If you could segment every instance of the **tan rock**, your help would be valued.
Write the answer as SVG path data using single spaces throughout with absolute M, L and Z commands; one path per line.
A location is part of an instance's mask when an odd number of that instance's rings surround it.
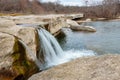
M 68 19 L 79 19 L 84 17 L 84 14 L 83 13 L 80 13 L 76 14 L 67 14 L 64 16 Z
M 42 16 L 38 15 L 25 15 L 23 16 L 3 16 L 1 17 L 0 15 L 0 19 L 3 20 L 7 20 L 12 21 L 16 24 L 32 24 L 43 25 L 43 26 L 49 23 L 45 22 L 43 22 Z M 8 21 L 8 23 L 9 23 L 9 22 Z
M 14 36 L 12 36 L 8 34 L 4 33 L 0 33 L 0 46 L 1 44 L 0 49 L 0 58 L 2 56 L 6 57 L 3 55 L 7 55 L 9 52 L 10 56 L 13 52 L 15 43 L 15 39 Z M 0 60 L 1 62 L 1 58 Z
M 33 54 L 34 52 L 36 54 L 38 50 L 39 52 L 39 40 L 38 36 L 37 31 L 35 28 L 29 27 L 21 27 L 20 29 L 19 27 L 18 33 L 17 31 L 16 36 L 24 41 L 27 45 L 27 47 L 28 45 L 31 50 Z M 14 30 L 16 30 L 17 27 L 13 29 Z
M 39 43 L 38 38 L 35 38 L 39 36 L 38 35 L 36 29 L 31 27 L 23 27 L 15 25 L 15 23 L 14 22 L 10 20 L 2 19 L 2 21 L 0 21 L 0 32 L 2 32 L 14 35 L 23 40 L 27 45 L 28 47 L 29 45 L 29 48 L 33 51 L 31 52 L 36 54 L 38 50 Z M 8 24 L 5 24 L 6 23 Z
M 92 22 L 92 19 L 89 19 L 89 18 L 85 20 L 77 20 L 76 22 L 79 24 L 90 22 Z
M 0 18 L 0 27 L 5 28 L 3 27 L 7 28 L 5 27 L 11 27 L 15 25 L 14 21 L 3 18 Z
M 71 26 L 79 26 L 79 24 L 75 21 L 68 19 L 67 18 L 66 23 L 69 24 Z
M 28 24 L 35 25 L 39 25 L 43 27 L 51 33 L 56 35 L 59 31 L 60 33 L 60 29 L 63 27 L 68 27 L 70 26 L 66 23 L 65 18 L 61 17 L 64 15 L 54 15 L 56 16 L 52 15 L 40 16 L 35 15 L 37 16 L 25 16 L 13 17 L 13 21 L 17 24 Z
M 17 80 L 17 78 L 22 79 L 22 78 L 26 79 L 38 70 L 37 66 L 36 65 L 32 60 L 31 58 L 30 58 L 26 56 L 30 54 L 28 53 L 27 52 L 25 46 L 20 42 L 19 42 L 18 38 L 15 37 L 11 35 L 4 33 L 0 33 L 0 80 L 15 80 L 13 79 Z
M 78 25 L 80 26 L 71 26 L 70 28 L 74 31 L 85 31 L 92 32 L 96 32 L 96 29 L 91 26 L 84 26 Z
M 86 22 L 91 22 L 93 20 L 89 18 L 88 19 L 87 17 Z
M 120 55 L 105 55 L 101 56 L 96 56 L 84 58 L 80 58 L 76 60 L 72 61 L 68 63 L 63 64 L 52 68 L 48 70 L 44 71 L 40 73 L 38 73 L 29 78 L 28 80 L 119 80 L 120 78 Z
M 25 23 L 33 24 L 37 24 L 42 23 L 42 21 L 38 19 L 34 18 L 26 18 L 22 17 L 22 18 L 13 19 L 16 24 L 27 24 Z
M 53 34 L 54 34 L 60 31 L 61 29 L 61 28 L 65 27 L 69 27 L 70 26 L 66 23 L 65 19 L 61 18 L 54 18 L 56 19 L 52 19 L 49 23 L 49 24 L 48 28 L 49 27 L 48 31 Z
M 100 21 L 104 21 L 108 19 L 104 18 L 97 18 L 96 20 Z

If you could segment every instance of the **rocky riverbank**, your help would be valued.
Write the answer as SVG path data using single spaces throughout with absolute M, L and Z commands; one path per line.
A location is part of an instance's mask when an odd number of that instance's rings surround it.
M 58 35 L 61 33 L 61 28 L 65 27 L 74 28 L 75 31 L 82 31 L 80 30 L 93 32 L 97 31 L 94 28 L 90 27 L 82 27 L 75 21 L 71 19 L 77 18 L 76 17 L 76 15 L 48 15 L 44 16 L 36 15 L 25 15 L 23 16 L 0 16 L 0 80 L 25 80 L 29 77 L 35 73 L 39 71 L 38 68 L 37 63 L 36 65 L 34 55 L 36 58 L 37 53 L 41 52 L 40 51 L 40 45 L 41 43 L 39 42 L 37 28 L 40 27 L 41 27 L 47 30 L 52 34 L 57 36 Z M 105 68 L 102 69 L 102 66 L 99 66 L 101 65 L 105 65 L 104 64 L 104 63 L 102 64 L 102 61 L 106 62 L 106 59 L 108 62 L 111 57 L 113 61 L 117 63 L 115 65 L 119 65 L 116 59 L 119 61 L 118 56 L 114 55 L 109 55 L 107 56 L 97 57 L 83 58 L 77 60 L 60 66 L 60 74 L 59 71 L 59 66 L 51 69 L 44 72 L 38 74 L 37 77 L 39 74 L 42 75 L 37 78 L 31 77 L 30 80 L 40 79 L 43 80 L 54 80 L 52 79 L 59 80 L 65 80 L 69 79 L 70 80 L 81 79 L 85 80 L 89 78 L 84 78 L 90 75 L 86 73 L 88 72 L 87 71 L 95 70 L 94 67 L 90 67 L 89 65 L 93 66 L 93 65 L 97 66 L 98 65 L 97 63 L 101 61 L 101 64 L 97 67 L 96 66 L 96 70 L 100 71 L 99 70 L 100 67 L 103 71 Z M 27 46 L 30 50 L 30 52 L 24 47 Z M 114 65 L 113 68 L 111 68 L 116 70 L 116 68 Z M 32 56 L 29 54 L 31 53 L 35 54 Z M 78 70 L 80 72 L 79 75 L 77 74 Z M 109 66 L 114 63 L 110 63 L 109 64 L 108 67 Z M 95 71 L 96 75 L 98 75 L 97 71 Z M 84 72 L 84 68 L 85 66 L 85 71 L 87 72 Z M 77 15 L 77 17 L 81 17 L 79 16 Z M 106 65 L 109 63 L 106 63 L 105 64 Z M 116 74 L 118 73 L 113 72 Z M 76 77 L 73 76 L 77 75 L 76 76 Z M 90 63 L 88 62 L 91 61 Z M 81 64 L 83 65 L 78 65 Z
M 48 70 L 44 71 L 40 73 L 38 73 L 34 75 L 30 78 L 27 80 L 119 80 L 120 78 L 120 70 L 119 72 L 120 66 L 120 55 L 105 55 L 101 56 L 97 56 L 82 58 L 77 59 L 68 63 L 63 64 L 52 68 Z
M 35 73 L 39 71 L 38 68 L 37 64 L 35 62 L 35 58 L 40 49 L 40 43 L 38 39 L 38 35 L 37 30 L 35 27 L 42 27 L 44 28 L 54 35 L 59 34 L 58 32 L 59 32 L 62 27 L 66 27 L 70 26 L 66 23 L 65 22 L 65 18 L 60 15 L 58 16 L 40 16 L 31 15 L 27 16 L 0 16 L 0 80 L 22 80 L 26 79 Z M 26 47 L 27 45 L 30 50 L 30 52 Z M 32 53 L 35 55 L 30 55 Z M 20 25 L 24 25 L 25 26 L 20 26 Z

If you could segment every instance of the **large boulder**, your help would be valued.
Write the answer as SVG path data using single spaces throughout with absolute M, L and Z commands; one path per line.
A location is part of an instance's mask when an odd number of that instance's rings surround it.
M 74 31 L 85 31 L 92 32 L 96 32 L 96 29 L 91 26 L 84 26 L 78 25 L 80 26 L 71 26 L 70 28 Z
M 33 54 L 34 52 L 36 54 L 39 49 L 39 43 L 38 38 L 35 37 L 38 37 L 37 30 L 35 28 L 29 27 L 25 27 L 17 26 L 14 22 L 14 21 L 6 19 L 1 19 L 0 24 L 0 32 L 2 32 L 14 35 L 15 36 L 16 36 L 22 40 L 27 44 L 27 47 L 28 45 L 31 50 Z
M 76 60 L 72 61 L 68 63 L 63 64 L 52 68 L 48 70 L 44 71 L 40 73 L 38 73 L 29 78 L 28 80 L 119 80 L 120 78 L 120 55 L 105 55 L 101 56 L 96 56 L 84 58 L 80 58 Z
M 31 54 L 29 53 L 28 52 L 23 43 L 20 42 L 18 38 L 9 34 L 3 33 L 0 32 L 0 80 L 24 80 L 28 78 L 30 76 L 38 71 L 38 69 L 36 65 L 33 60 L 33 58 L 29 57 L 27 57 Z
M 69 27 L 69 25 L 67 24 L 65 19 L 63 18 L 53 18 L 55 19 L 51 19 L 51 21 L 49 23 L 48 30 L 51 34 L 55 34 L 59 32 L 61 29 L 61 28 L 65 27 Z

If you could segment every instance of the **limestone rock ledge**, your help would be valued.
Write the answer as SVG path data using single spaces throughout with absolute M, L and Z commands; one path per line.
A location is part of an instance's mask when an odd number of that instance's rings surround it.
M 25 27 L 17 26 L 14 22 L 14 21 L 8 19 L 2 18 L 0 18 L 0 32 L 2 32 L 14 35 L 15 36 L 16 36 L 25 42 L 30 49 L 31 49 L 32 53 L 35 53 L 36 54 L 39 49 L 39 41 L 37 37 L 38 37 L 38 35 L 36 29 L 31 27 Z
M 96 32 L 96 29 L 94 27 L 90 26 L 84 26 L 80 25 L 75 21 L 68 19 L 67 18 L 66 23 L 70 25 L 70 28 L 74 31 L 83 31 L 92 32 Z
M 76 60 L 60 65 L 52 68 L 48 70 L 44 71 L 40 73 L 38 73 L 29 78 L 28 80 L 119 80 L 120 78 L 120 55 L 105 55 L 101 56 L 96 56 L 84 58 L 80 58 Z
M 83 31 L 92 32 L 96 32 L 96 29 L 94 27 L 90 26 L 84 26 L 78 25 L 80 26 L 71 26 L 70 28 L 74 31 Z
M 37 65 L 36 67 L 35 64 L 32 60 L 32 59 L 26 56 L 29 54 L 21 42 L 16 37 L 9 34 L 3 33 L 0 32 L 0 80 L 25 80 L 30 76 L 38 71 Z

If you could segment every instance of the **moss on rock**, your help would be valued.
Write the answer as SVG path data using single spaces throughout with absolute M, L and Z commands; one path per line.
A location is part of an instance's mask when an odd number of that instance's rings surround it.
M 30 76 L 38 71 L 38 68 L 34 61 L 28 56 L 27 55 L 29 54 L 27 50 L 26 52 L 26 47 L 14 36 L 4 33 L 0 33 L 0 80 L 27 80 L 28 76 L 29 78 Z
M 23 75 L 25 78 L 26 79 L 30 76 L 38 71 L 38 69 L 36 65 L 32 60 L 28 59 L 29 58 L 25 55 L 30 53 L 27 53 L 27 52 L 24 46 L 24 45 L 17 40 L 16 39 L 16 43 L 14 47 L 15 52 L 12 54 L 12 56 L 14 60 L 12 67 L 13 69 L 18 75 L 19 77 L 19 75 Z

